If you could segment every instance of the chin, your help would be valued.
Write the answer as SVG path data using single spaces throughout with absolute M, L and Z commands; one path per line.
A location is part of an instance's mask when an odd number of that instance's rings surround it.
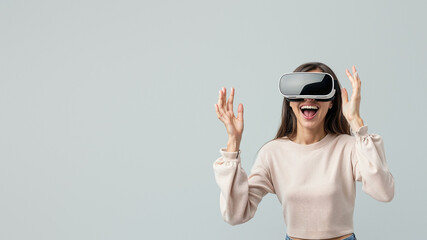
M 301 126 L 308 128 L 313 129 L 319 126 L 320 124 L 321 126 L 321 121 L 317 119 L 313 121 L 314 120 L 308 120 L 304 118 L 300 118 L 300 122 Z

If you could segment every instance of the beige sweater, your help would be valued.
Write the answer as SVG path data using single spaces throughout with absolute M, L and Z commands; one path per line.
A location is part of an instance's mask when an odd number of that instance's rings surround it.
M 374 134 L 368 134 L 368 125 L 360 127 L 355 133 L 352 129 L 353 136 L 345 134 L 329 134 L 319 141 L 308 145 L 298 144 L 285 137 L 268 142 L 260 150 L 254 163 L 249 177 L 241 166 L 240 152 L 226 152 L 226 148 L 220 148 L 220 156 L 213 164 L 215 179 L 220 189 L 220 210 L 225 221 L 232 225 L 240 224 L 248 221 L 253 217 L 262 198 L 268 193 L 276 194 L 282 205 L 284 220 L 287 227 L 287 234 L 292 237 L 310 239 L 322 239 L 335 237 L 354 232 L 353 217 L 356 192 L 355 181 L 362 181 L 362 190 L 376 200 L 383 202 L 390 202 L 394 196 L 394 179 L 387 166 L 383 142 L 381 136 Z

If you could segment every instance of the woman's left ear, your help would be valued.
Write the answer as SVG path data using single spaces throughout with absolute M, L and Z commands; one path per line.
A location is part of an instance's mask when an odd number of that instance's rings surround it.
M 331 109 L 333 105 L 332 102 L 329 107 L 329 109 Z

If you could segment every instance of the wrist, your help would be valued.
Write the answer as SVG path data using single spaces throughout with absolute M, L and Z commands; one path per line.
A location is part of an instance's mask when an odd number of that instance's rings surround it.
M 240 145 L 240 139 L 232 138 L 230 138 L 227 143 L 227 151 L 230 152 L 235 152 L 239 151 Z
M 352 131 L 357 131 L 360 127 L 364 126 L 364 124 L 363 119 L 359 116 L 354 118 L 350 121 L 349 120 L 350 127 L 354 130 Z

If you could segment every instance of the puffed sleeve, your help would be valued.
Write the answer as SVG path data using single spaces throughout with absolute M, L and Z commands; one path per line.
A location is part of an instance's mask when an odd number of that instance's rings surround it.
M 368 134 L 368 125 L 364 125 L 355 131 L 351 129 L 355 137 L 355 141 L 352 150 L 351 159 L 352 157 L 353 173 L 354 179 L 362 182 L 362 190 L 378 201 L 389 202 L 393 199 L 395 187 L 394 178 L 387 166 L 386 158 L 385 154 L 383 141 L 381 136 L 376 134 Z
M 213 164 L 214 173 L 216 182 L 220 189 L 220 208 L 223 220 L 231 225 L 241 224 L 250 220 L 255 215 L 258 205 L 264 196 L 268 193 L 274 193 L 274 188 L 271 180 L 271 176 L 265 165 L 265 159 L 263 158 L 260 150 L 255 162 L 252 167 L 249 177 L 241 166 L 240 151 L 236 152 L 226 152 L 226 148 L 222 148 L 219 150 L 221 155 Z

